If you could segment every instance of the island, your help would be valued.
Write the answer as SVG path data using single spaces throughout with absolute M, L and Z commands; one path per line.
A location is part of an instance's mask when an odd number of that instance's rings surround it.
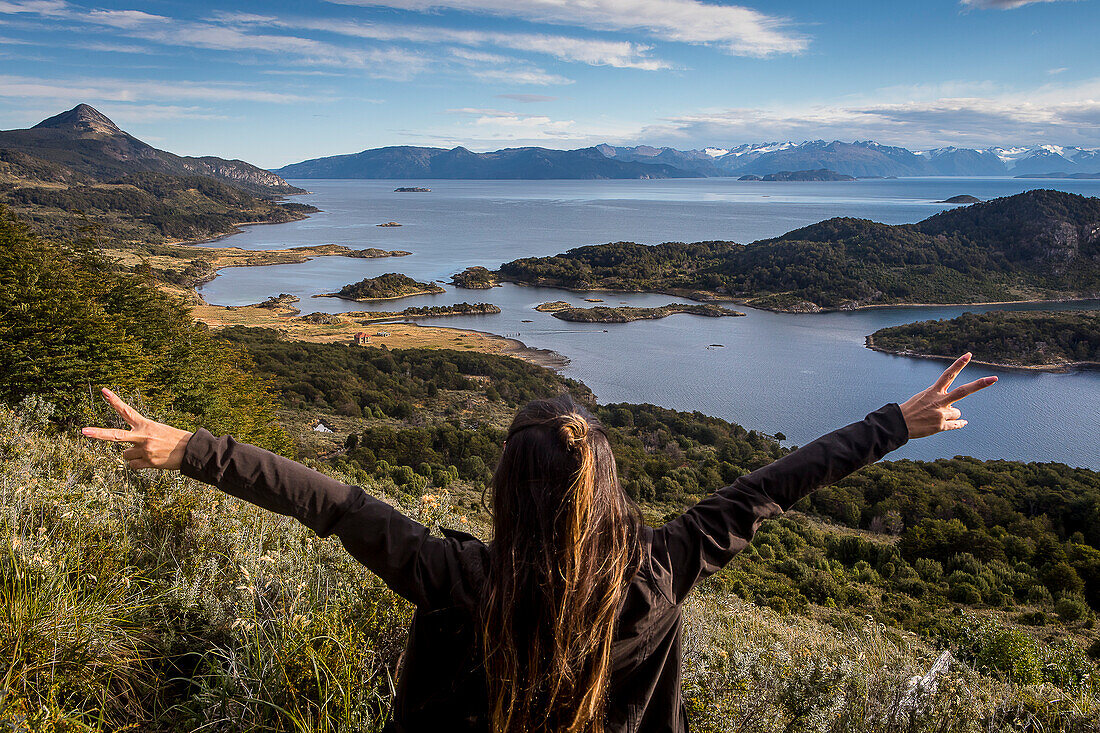
M 788 182 L 848 181 L 859 180 L 855 177 L 826 169 L 814 169 L 816 170 L 782 171 L 765 175 L 748 174 L 740 176 L 737 181 Z
M 914 224 L 890 225 L 857 218 L 834 218 L 747 245 L 728 241 L 674 242 L 652 245 L 622 242 L 579 247 L 555 256 L 522 258 L 502 264 L 495 274 L 500 281 L 584 291 L 659 292 L 705 302 L 723 300 L 775 311 L 805 313 L 910 304 L 961 304 L 1086 299 L 1100 296 L 1100 199 L 1051 190 L 1037 190 L 947 210 Z
M 572 304 L 566 301 L 551 301 L 549 302 L 545 302 L 535 307 L 535 310 L 542 312 L 548 312 L 552 313 L 566 309 L 573 308 Z
M 386 273 L 372 278 L 367 278 L 356 283 L 346 285 L 338 292 L 315 295 L 311 297 L 336 297 L 349 300 L 362 301 L 394 299 L 419 295 L 443 293 L 444 289 L 433 283 L 424 283 L 416 281 L 403 274 L 397 273 Z
M 399 187 L 394 189 L 394 192 L 406 193 L 407 192 L 431 192 L 431 189 L 426 187 Z
M 468 289 L 488 289 L 494 287 L 499 286 L 497 275 L 485 267 L 477 266 L 467 268 L 463 271 L 452 276 L 452 286 Z
M 980 203 L 982 200 L 971 195 L 957 195 L 936 203 L 959 204 L 971 204 Z
M 968 351 L 972 352 L 974 363 L 1003 367 L 1051 370 L 1066 370 L 1072 368 L 1100 367 L 1100 311 L 991 311 L 983 314 L 967 313 L 952 319 L 924 321 L 881 329 L 867 337 L 866 346 L 877 351 L 898 355 L 939 359 L 952 359 Z
M 1092 173 L 1087 173 L 1081 172 L 1075 173 L 1063 172 L 1047 173 L 1034 173 L 1015 176 L 1015 178 L 1022 179 L 1063 179 L 1086 180 L 1093 180 L 1100 179 L 1100 172 Z
M 590 323 L 625 323 L 640 320 L 661 319 L 673 314 L 682 313 L 709 317 L 744 316 L 744 313 L 711 304 L 669 304 L 659 307 L 637 307 L 623 306 L 615 307 L 599 306 L 587 308 L 568 307 L 551 311 L 553 316 L 564 321 Z
M 357 322 L 364 324 L 374 322 L 401 318 L 408 319 L 466 315 L 489 315 L 501 313 L 501 309 L 496 305 L 488 303 L 472 303 L 463 302 L 451 305 L 410 307 L 395 312 L 373 311 L 363 311 L 344 313 L 345 316 L 356 318 Z
M 816 170 L 782 171 L 762 176 L 760 180 L 766 182 L 810 182 L 833 181 L 854 181 L 858 178 L 827 169 L 814 169 Z
M 400 227 L 403 225 L 395 221 L 390 221 L 388 222 L 382 223 L 375 225 L 378 227 Z

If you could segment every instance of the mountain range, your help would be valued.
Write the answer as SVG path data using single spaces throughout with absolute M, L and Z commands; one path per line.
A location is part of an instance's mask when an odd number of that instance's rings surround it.
M 112 120 L 88 104 L 79 104 L 73 108 L 44 120 L 31 128 L 0 131 L 0 160 L 17 173 L 35 172 L 33 177 L 42 180 L 43 174 L 64 182 L 107 181 L 136 173 L 156 173 L 177 176 L 200 176 L 225 182 L 253 194 L 265 196 L 305 193 L 303 189 L 292 186 L 276 174 L 240 160 L 229 160 L 212 156 L 195 157 L 178 155 L 152 147 L 118 128 Z
M 994 147 L 983 149 L 948 147 L 919 151 L 867 141 L 846 142 L 817 140 L 799 143 L 775 142 L 742 145 L 732 148 L 679 149 L 647 146 L 619 147 L 606 144 L 574 150 L 556 150 L 536 147 L 510 148 L 479 154 L 460 146 L 452 149 L 402 146 L 375 148 L 352 154 L 319 158 L 288 165 L 273 171 L 287 178 L 373 178 L 412 179 L 683 178 L 754 175 L 761 176 L 784 172 L 827 169 L 839 174 L 860 177 L 916 176 L 1013 176 L 1061 173 L 1086 175 L 1100 171 L 1100 149 L 1046 145 L 1010 148 Z

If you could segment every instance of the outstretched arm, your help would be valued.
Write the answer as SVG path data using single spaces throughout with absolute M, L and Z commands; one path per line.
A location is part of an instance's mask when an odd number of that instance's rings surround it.
M 393 590 L 417 604 L 444 605 L 462 582 L 460 544 L 457 540 L 432 537 L 426 527 L 355 486 L 347 485 L 289 459 L 226 436 L 216 437 L 202 429 L 192 434 L 146 418 L 105 388 L 104 397 L 132 429 L 83 428 L 85 437 L 133 444 L 122 453 L 132 468 L 180 469 L 185 475 L 213 485 L 230 494 L 277 513 L 296 518 L 320 536 L 337 535 L 347 550 L 357 559 L 381 577 Z
M 720 569 L 749 543 L 762 521 L 780 514 L 817 488 L 837 481 L 904 444 L 907 440 L 963 427 L 966 423 L 953 403 L 995 382 L 997 377 L 986 377 L 949 391 L 950 385 L 971 358 L 967 353 L 954 362 L 933 385 L 901 404 L 890 403 L 861 420 L 824 436 L 724 487 L 653 533 L 654 572 L 674 603 L 679 603 L 699 581 Z

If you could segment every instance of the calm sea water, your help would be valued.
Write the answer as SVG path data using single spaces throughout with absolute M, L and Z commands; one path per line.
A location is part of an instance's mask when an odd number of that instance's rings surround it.
M 301 264 L 227 269 L 200 290 L 209 303 L 243 305 L 283 292 L 301 296 L 303 312 L 364 310 L 365 304 L 312 296 L 382 272 L 399 271 L 421 280 L 445 280 L 470 264 L 491 267 L 516 257 L 554 254 L 576 246 L 623 240 L 642 242 L 721 240 L 751 242 L 834 216 L 857 216 L 889 223 L 914 222 L 951 206 L 937 202 L 960 193 L 986 199 L 1040 187 L 1100 196 L 1100 181 L 1034 181 L 1007 179 L 912 178 L 908 179 L 828 183 L 769 183 L 711 179 L 648 181 L 295 181 L 314 193 L 295 199 L 325 210 L 301 222 L 256 227 L 218 243 L 258 249 L 329 243 L 412 251 L 410 257 L 367 260 L 326 257 Z M 748 317 L 715 319 L 685 315 L 628 324 L 574 324 L 532 310 L 545 300 L 565 300 L 585 306 L 584 297 L 602 297 L 606 304 L 657 305 L 680 300 L 664 295 L 604 293 L 583 295 L 550 289 L 507 285 L 487 291 L 449 290 L 445 294 L 404 299 L 400 306 L 479 301 L 500 305 L 500 315 L 438 318 L 419 323 L 467 328 L 517 337 L 531 346 L 555 350 L 571 360 L 563 372 L 588 384 L 602 402 L 651 402 L 675 409 L 698 410 L 769 432 L 783 431 L 791 444 L 803 444 L 890 401 L 902 401 L 935 379 L 943 363 L 878 354 L 863 347 L 865 336 L 885 326 L 992 309 L 978 306 L 873 309 L 849 313 L 795 315 L 745 309 Z M 929 459 L 954 455 L 1061 462 L 1100 470 L 1100 371 L 1051 374 L 969 367 L 959 380 L 998 374 L 999 383 L 959 404 L 970 423 L 967 428 L 909 443 L 892 456 Z M 426 185 L 432 193 L 393 193 L 396 185 Z M 1021 305 L 1012 309 L 1100 307 L 1090 304 Z M 386 221 L 399 221 L 403 227 L 379 228 Z

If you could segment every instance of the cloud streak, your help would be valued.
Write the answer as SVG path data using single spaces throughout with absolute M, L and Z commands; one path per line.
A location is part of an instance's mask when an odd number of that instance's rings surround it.
M 919 101 L 879 104 L 826 105 L 764 109 L 721 109 L 671 117 L 641 128 L 633 140 L 682 147 L 775 140 L 838 139 L 846 140 L 867 139 L 914 148 L 954 145 L 980 148 L 995 145 L 1030 145 L 1053 142 L 1065 145 L 1100 146 L 1100 78 L 1072 86 L 1060 87 L 1048 86 L 1024 92 L 1003 93 L 984 97 L 948 97 Z
M 790 21 L 741 6 L 706 3 L 695 0 L 525 0 L 514 0 L 327 0 L 336 4 L 390 8 L 414 11 L 451 10 L 521 18 L 529 21 L 581 27 L 605 31 L 642 31 L 655 38 L 686 43 L 715 45 L 734 55 L 757 56 L 800 53 L 808 47 L 808 38 L 790 29 Z
M 649 56 L 652 47 L 632 42 L 574 37 L 550 34 L 512 33 L 448 28 L 436 26 L 418 26 L 304 18 L 285 18 L 235 13 L 220 13 L 213 16 L 213 21 L 240 26 L 254 25 L 320 31 L 350 37 L 384 41 L 426 44 L 454 44 L 476 47 L 488 46 L 549 56 L 568 62 L 576 62 L 597 66 L 606 66 L 654 71 L 671 67 L 670 63 Z
M 1032 4 L 1058 2 L 1067 0 L 960 0 L 960 4 L 967 7 L 973 7 L 981 9 L 993 9 L 1006 10 L 1013 9 Z

